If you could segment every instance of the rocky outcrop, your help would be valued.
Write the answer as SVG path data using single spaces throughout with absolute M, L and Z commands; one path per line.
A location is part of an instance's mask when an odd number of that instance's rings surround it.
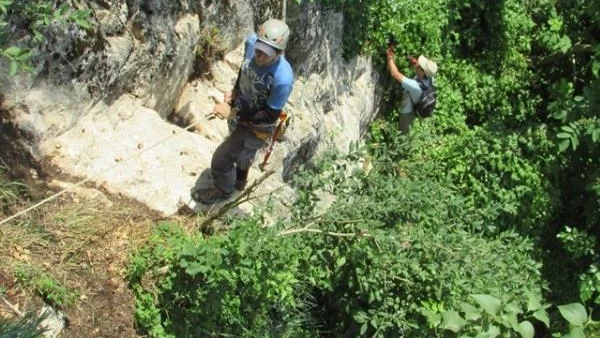
M 98 0 L 87 4 L 94 9 L 94 30 L 86 32 L 71 27 L 70 39 L 60 40 L 61 54 L 51 62 L 49 54 L 55 46 L 47 44 L 39 48 L 43 53 L 35 59 L 38 73 L 13 78 L 6 84 L 2 106 L 3 142 L 0 146 L 2 156 L 24 152 L 47 173 L 52 168 L 102 190 L 135 199 L 166 215 L 174 214 L 183 206 L 199 209 L 189 196 L 193 186 L 208 184 L 210 161 L 214 149 L 227 134 L 226 122 L 207 117 L 215 102 L 221 100 L 225 91 L 231 90 L 241 61 L 243 39 L 262 19 L 282 14 L 281 2 L 265 1 L 178 1 Z M 282 196 L 291 196 L 291 190 L 285 184 L 299 165 L 325 149 L 333 148 L 346 151 L 350 142 L 358 141 L 376 112 L 376 85 L 378 78 L 368 58 L 360 57 L 343 61 L 341 43 L 343 18 L 340 14 L 311 3 L 298 4 L 289 0 L 285 11 L 293 36 L 286 54 L 293 65 L 296 76 L 293 93 L 285 110 L 293 117 L 284 141 L 276 144 L 269 166 L 278 172 L 269 178 L 258 194 L 277 189 Z M 251 178 L 262 174 L 255 164 L 251 171 Z M 249 203 L 241 209 L 252 210 Z

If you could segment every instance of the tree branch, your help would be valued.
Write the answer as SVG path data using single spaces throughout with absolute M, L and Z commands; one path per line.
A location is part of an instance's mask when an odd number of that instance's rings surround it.
M 577 54 L 592 53 L 593 49 L 591 44 L 577 44 L 573 45 L 571 49 L 564 53 L 560 52 L 544 56 L 539 62 L 538 60 L 538 65 L 543 65 L 554 62 L 562 58 L 567 57 L 573 54 Z
M 299 233 L 305 232 L 316 233 L 327 235 L 335 237 L 343 237 L 347 238 L 354 237 L 372 237 L 368 232 L 350 233 L 344 233 L 325 231 L 327 230 L 316 229 L 308 227 L 293 229 L 281 231 L 277 236 L 282 236 Z
M 216 212 L 210 215 L 200 224 L 199 229 L 205 229 L 211 225 L 214 221 L 222 216 L 230 210 L 235 207 L 243 203 L 252 200 L 258 197 L 251 197 L 250 194 L 255 191 L 258 186 L 271 175 L 276 171 L 273 170 L 268 170 L 261 176 L 257 179 L 248 187 L 240 194 L 234 199 L 223 206 Z
M 12 311 L 20 317 L 23 318 L 24 316 L 24 314 L 20 311 L 13 305 L 7 300 L 3 297 L 1 297 L 1 299 L 5 305 L 9 307 Z

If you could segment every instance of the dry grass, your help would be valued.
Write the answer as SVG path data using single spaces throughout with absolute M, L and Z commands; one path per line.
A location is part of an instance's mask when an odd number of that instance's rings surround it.
M 133 297 L 127 286 L 125 278 L 129 256 L 146 241 L 158 219 L 157 215 L 133 202 L 113 199 L 113 206 L 94 200 L 81 201 L 65 195 L 60 199 L 50 202 L 31 212 L 0 226 L 0 295 L 5 294 L 6 298 L 19 309 L 25 312 L 40 309 L 41 303 L 39 285 L 33 282 L 25 283 L 16 278 L 16 273 L 24 267 L 36 272 L 32 278 L 43 276 L 53 279 L 56 285 L 61 285 L 77 296 L 73 302 L 62 309 L 66 314 L 70 324 L 62 337 L 139 337 L 135 330 L 133 321 L 134 309 Z M 170 219 L 193 231 L 197 221 L 194 215 Z M 0 210 L 0 220 L 8 216 L 7 210 L 13 211 L 25 208 L 24 202 L 14 201 L 11 208 Z M 12 312 L 0 304 L 0 315 L 6 316 Z

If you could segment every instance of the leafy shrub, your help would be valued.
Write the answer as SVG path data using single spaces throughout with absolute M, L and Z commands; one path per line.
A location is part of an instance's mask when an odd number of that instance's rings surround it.
M 579 293 L 581 301 L 585 303 L 590 302 L 596 305 L 596 306 L 600 305 L 600 270 L 597 265 L 592 264 L 587 272 L 580 276 L 580 282 Z
M 472 302 L 461 303 L 459 311 L 436 308 L 432 309 L 427 303 L 422 309 L 422 313 L 427 319 L 430 326 L 435 329 L 435 337 L 446 337 L 448 331 L 464 336 L 491 337 L 514 337 L 531 338 L 544 334 L 552 326 L 547 311 L 551 304 L 542 304 L 541 300 L 535 295 L 530 294 L 526 299 L 499 299 L 492 296 L 481 294 L 472 294 Z M 598 333 L 599 323 L 591 319 L 583 305 L 578 303 L 564 304 L 557 307 L 563 321 L 553 326 L 553 332 L 552 337 L 573 338 L 582 338 L 594 336 Z M 559 331 L 569 331 L 563 335 Z M 558 328 L 565 325 L 565 328 Z
M 347 157 L 331 154 L 328 160 L 315 166 L 312 170 L 295 178 L 295 185 L 302 195 L 294 204 L 290 218 L 263 229 L 254 218 L 235 221 L 226 234 L 205 238 L 199 234 L 187 235 L 175 224 L 162 224 L 146 247 L 132 258 L 130 280 L 137 299 L 137 317 L 140 324 L 154 337 L 214 336 L 219 335 L 289 337 L 306 336 L 395 337 L 404 332 L 410 336 L 426 336 L 419 303 L 429 301 L 453 306 L 465 301 L 471 293 L 504 294 L 518 299 L 529 293 L 541 295 L 539 265 L 531 258 L 532 244 L 514 233 L 504 232 L 492 239 L 471 233 L 469 223 L 482 221 L 479 215 L 470 214 L 464 200 L 444 183 L 424 180 L 426 173 L 418 170 L 420 166 L 407 163 L 390 170 L 388 162 L 373 158 L 373 170 L 368 174 L 356 166 L 354 153 Z M 319 198 L 325 191 L 334 197 L 333 204 L 324 212 L 320 211 Z M 403 175 L 395 175 L 395 170 L 405 170 Z M 514 278 L 517 269 L 520 278 Z
M 298 252 L 292 248 L 292 239 L 276 239 L 271 230 L 258 228 L 253 224 L 240 222 L 225 236 L 215 236 L 205 239 L 200 235 L 185 236 L 175 224 L 162 224 L 147 248 L 134 259 L 130 275 L 138 299 L 136 315 L 141 325 L 147 329 L 152 336 L 163 337 L 218 336 L 222 335 L 286 337 L 312 336 L 302 310 L 307 305 L 302 302 L 302 285 L 296 278 L 300 273 Z M 166 274 L 156 279 L 155 290 L 145 290 L 141 283 L 148 273 L 163 266 L 169 269 Z M 149 296 L 152 291 L 156 292 L 155 298 L 156 304 L 151 302 Z
M 539 235 L 551 214 L 553 199 L 552 190 L 545 179 L 540 164 L 527 159 L 529 145 L 525 144 L 530 138 L 513 135 L 493 133 L 481 128 L 477 128 L 461 135 L 445 137 L 443 146 L 424 150 L 433 161 L 439 162 L 442 168 L 437 172 L 441 175 L 446 175 L 468 200 L 465 206 L 472 210 L 484 210 L 489 227 L 482 230 L 494 230 L 493 226 L 500 230 L 514 229 L 524 234 Z

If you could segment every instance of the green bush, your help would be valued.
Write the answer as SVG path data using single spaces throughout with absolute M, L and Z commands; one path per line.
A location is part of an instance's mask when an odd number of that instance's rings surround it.
M 581 303 L 572 303 L 557 306 L 557 310 L 560 314 L 560 321 L 551 322 L 547 310 L 553 306 L 549 304 L 543 304 L 537 295 L 529 294 L 526 299 L 500 299 L 486 294 L 472 294 L 470 302 L 462 303 L 458 310 L 446 310 L 441 307 L 432 307 L 428 304 L 424 304 L 422 311 L 430 326 L 434 329 L 435 337 L 447 337 L 449 332 L 460 336 L 477 337 L 514 337 L 531 338 L 545 334 L 552 325 L 553 331 L 552 337 L 573 338 L 582 338 L 596 336 L 600 327 L 600 323 L 593 320 Z M 565 335 L 559 332 L 567 332 Z
M 448 177 L 467 199 L 466 207 L 474 212 L 480 210 L 486 212 L 482 216 L 487 220 L 488 228 L 475 230 L 516 230 L 523 234 L 539 236 L 552 213 L 554 199 L 553 190 L 545 178 L 542 164 L 528 159 L 530 153 L 536 146 L 531 144 L 536 138 L 534 131 L 530 135 L 504 134 L 494 133 L 481 128 L 476 128 L 460 135 L 445 137 L 442 146 L 429 148 L 423 151 L 433 161 L 439 162 L 442 168 L 438 171 L 439 175 Z M 537 146 L 537 151 L 542 153 L 543 147 Z
M 139 324 L 155 337 L 225 336 L 230 335 L 246 337 L 265 336 L 273 337 L 324 336 L 349 337 L 396 337 L 404 332 L 410 336 L 427 336 L 420 308 L 421 302 L 432 302 L 454 306 L 466 301 L 473 292 L 521 298 L 530 293 L 541 295 L 540 265 L 532 259 L 532 243 L 514 233 L 504 232 L 491 239 L 470 232 L 470 222 L 483 222 L 480 215 L 470 214 L 464 206 L 466 201 L 444 183 L 424 180 L 427 173 L 408 163 L 403 163 L 404 174 L 399 176 L 392 173 L 386 160 L 373 159 L 374 169 L 368 174 L 355 166 L 355 153 L 347 157 L 331 154 L 328 160 L 296 178 L 295 185 L 302 195 L 294 204 L 290 217 L 264 229 L 256 218 L 235 221 L 227 233 L 206 238 L 199 234 L 187 235 L 175 224 L 162 224 L 146 247 L 132 258 L 130 280 L 137 299 L 137 316 Z M 335 195 L 333 204 L 325 213 L 320 211 L 320 196 Z
M 292 246 L 293 238 L 276 238 L 272 230 L 258 228 L 251 222 L 239 222 L 224 236 L 217 235 L 205 239 L 200 235 L 185 236 L 175 224 L 162 224 L 146 249 L 134 258 L 129 275 L 138 300 L 136 313 L 138 321 L 154 337 L 207 337 L 228 335 L 241 336 L 295 337 L 311 335 L 303 310 L 307 305 L 302 302 L 302 283 L 296 279 L 300 273 L 298 252 Z M 141 281 L 161 266 L 169 270 L 163 275 L 156 276 L 155 290 L 143 289 Z M 155 291 L 154 302 L 148 297 Z

